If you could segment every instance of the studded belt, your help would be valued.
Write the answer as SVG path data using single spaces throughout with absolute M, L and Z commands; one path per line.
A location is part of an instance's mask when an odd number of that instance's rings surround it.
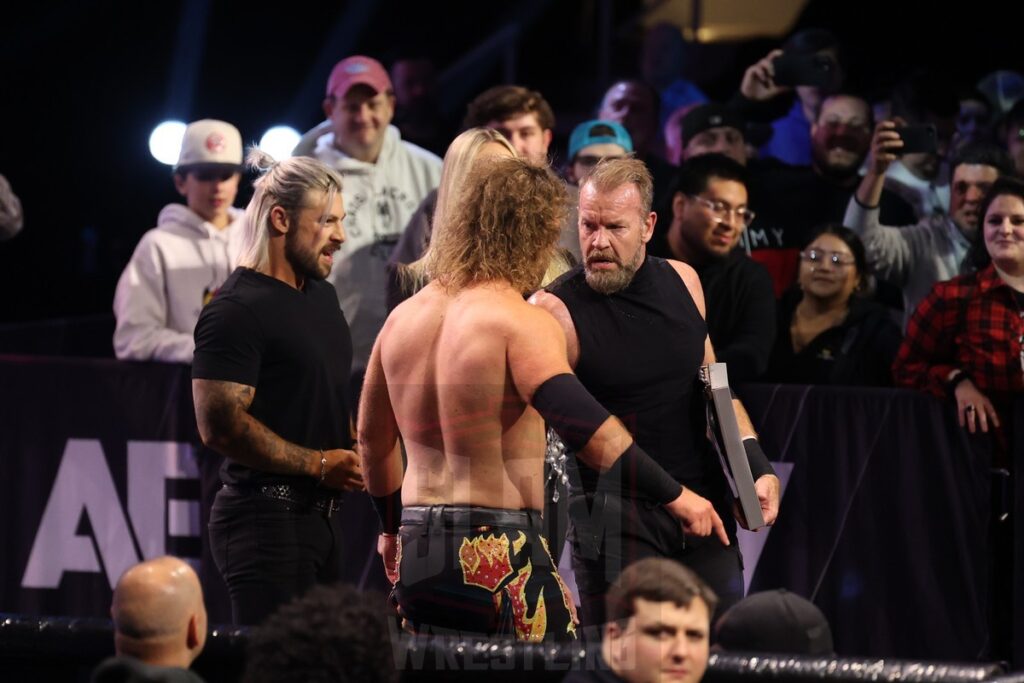
M 328 518 L 341 507 L 342 500 L 338 493 L 323 489 L 314 489 L 302 488 L 288 484 L 253 484 L 251 485 L 228 485 L 224 487 L 243 494 L 254 495 L 287 502 L 323 513 Z

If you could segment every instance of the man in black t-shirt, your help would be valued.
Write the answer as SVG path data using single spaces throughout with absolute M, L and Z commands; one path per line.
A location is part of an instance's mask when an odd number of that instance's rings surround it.
M 339 578 L 339 542 L 329 520 L 339 503 L 338 491 L 363 488 L 360 465 L 352 446 L 346 394 L 352 359 L 351 337 L 332 286 L 324 282 L 345 235 L 342 226 L 344 215 L 340 175 L 317 160 L 301 157 L 275 162 L 257 152 L 254 163 L 267 171 L 258 181 L 247 212 L 240 265 L 202 312 L 195 331 L 196 349 L 192 374 L 197 423 L 203 442 L 226 457 L 220 476 L 225 486 L 218 492 L 211 514 L 210 537 L 215 561 L 229 589 L 234 622 L 252 625 L 314 584 Z
M 743 167 L 731 157 L 715 153 L 701 155 L 687 161 L 679 174 L 672 202 L 673 209 L 667 240 L 671 257 L 691 265 L 698 274 L 706 301 L 708 333 L 719 361 L 727 363 L 730 382 L 754 381 L 766 370 L 775 337 L 775 302 L 770 275 L 764 267 L 736 248 L 743 232 L 755 216 L 747 207 L 746 173 Z

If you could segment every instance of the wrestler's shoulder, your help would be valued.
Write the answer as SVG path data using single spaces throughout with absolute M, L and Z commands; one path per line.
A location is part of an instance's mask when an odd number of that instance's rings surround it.
M 665 259 L 665 262 L 671 266 L 681 278 L 691 291 L 701 288 L 699 277 L 697 273 L 692 266 L 684 262 L 672 259 Z
M 539 308 L 546 310 L 551 313 L 556 314 L 568 309 L 563 300 L 555 294 L 543 289 L 536 292 L 529 297 L 528 303 Z
M 550 312 L 530 303 L 517 294 L 516 296 L 484 297 L 477 299 L 472 307 L 472 318 L 480 328 L 486 328 L 491 333 L 497 333 L 507 338 L 514 338 L 524 336 L 545 336 L 552 333 L 557 334 L 560 327 Z
M 693 267 L 686 263 L 675 259 L 662 259 L 668 264 L 685 280 L 690 277 L 696 278 L 697 274 Z

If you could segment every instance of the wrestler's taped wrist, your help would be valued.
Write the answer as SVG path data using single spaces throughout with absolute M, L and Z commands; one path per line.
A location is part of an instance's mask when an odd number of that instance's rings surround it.
M 755 481 L 762 476 L 767 475 L 775 475 L 775 471 L 755 436 L 744 438 L 743 443 L 747 458 L 750 467 L 752 478 Z
M 398 533 L 401 522 L 402 503 L 401 494 L 401 486 L 397 490 L 390 494 L 382 496 L 371 496 L 372 503 L 376 511 L 381 523 L 382 534 L 388 536 L 392 536 Z

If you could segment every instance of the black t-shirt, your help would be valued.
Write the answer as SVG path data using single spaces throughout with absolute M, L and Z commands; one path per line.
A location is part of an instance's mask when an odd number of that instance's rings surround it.
M 771 277 L 763 266 L 755 262 L 739 250 L 735 250 L 726 257 L 712 260 L 696 268 L 705 296 L 708 332 L 718 361 L 727 363 L 730 383 L 737 383 L 756 380 L 766 369 L 775 337 L 776 309 Z
M 195 330 L 196 347 L 192 369 L 192 378 L 234 382 L 256 388 L 249 413 L 284 440 L 313 449 L 351 448 L 347 392 L 352 362 L 352 344 L 349 329 L 340 309 L 334 288 L 324 281 L 307 280 L 303 291 L 297 290 L 279 280 L 247 268 L 237 268 L 202 312 Z M 220 474 L 224 483 L 295 483 L 309 478 L 267 473 L 246 467 L 227 458 Z

